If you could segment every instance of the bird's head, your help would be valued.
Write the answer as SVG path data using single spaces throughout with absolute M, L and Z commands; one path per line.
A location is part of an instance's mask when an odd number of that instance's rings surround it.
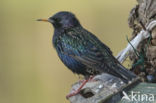
M 54 15 L 53 16 L 48 18 L 49 19 L 38 19 L 38 21 L 44 21 L 49 22 L 53 25 L 55 29 L 66 29 L 78 26 L 80 26 L 80 24 L 78 20 L 75 16 L 75 15 L 70 12 L 64 11 L 60 12 L 59 12 Z

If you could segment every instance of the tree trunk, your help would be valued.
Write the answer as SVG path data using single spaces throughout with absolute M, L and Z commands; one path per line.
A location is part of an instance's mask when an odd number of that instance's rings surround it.
M 135 53 L 131 53 L 129 57 L 131 61 L 132 59 L 133 65 L 131 69 L 133 71 L 142 78 L 142 81 L 149 82 L 156 82 L 156 27 L 153 27 L 149 32 L 151 36 L 151 37 L 148 38 L 142 41 L 139 45 L 137 49 L 139 56 L 135 56 L 137 55 Z M 156 0 L 138 0 L 138 5 L 137 5 L 131 10 L 129 18 L 129 27 L 133 29 L 132 38 L 135 38 L 139 32 L 143 29 L 146 31 L 146 26 L 151 22 L 154 20 L 156 20 Z

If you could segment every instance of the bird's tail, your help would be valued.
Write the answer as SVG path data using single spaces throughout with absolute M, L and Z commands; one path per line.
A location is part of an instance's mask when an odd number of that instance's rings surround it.
M 135 74 L 127 69 L 119 63 L 120 64 L 118 64 L 114 66 L 113 67 L 112 69 L 114 70 L 111 70 L 111 74 L 121 79 L 123 82 L 128 83 L 128 82 L 133 80 L 133 79 L 137 77 Z

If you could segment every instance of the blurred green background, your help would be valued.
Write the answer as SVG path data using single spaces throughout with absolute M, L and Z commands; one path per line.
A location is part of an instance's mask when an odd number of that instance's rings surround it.
M 136 0 L 44 0 L 40 1 L 34 0 L 1 0 L 0 3 L 0 103 L 68 103 L 65 97 L 68 93 L 72 83 L 76 82 L 78 80 L 78 76 L 75 75 L 64 66 L 59 59 L 55 51 L 52 46 L 51 42 L 53 31 L 51 24 L 42 22 L 35 21 L 36 19 L 41 18 L 47 18 L 59 11 L 66 10 L 75 13 L 77 17 L 80 21 L 82 25 L 90 31 L 97 35 L 101 40 L 111 48 L 115 56 L 122 49 L 126 46 L 127 42 L 125 36 L 131 34 L 131 30 L 129 29 L 127 21 L 129 13 L 132 7 L 136 4 Z

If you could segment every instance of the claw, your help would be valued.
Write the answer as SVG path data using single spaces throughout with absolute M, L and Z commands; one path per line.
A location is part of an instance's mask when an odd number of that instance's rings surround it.
M 71 97 L 76 95 L 79 94 L 79 93 L 84 86 L 87 82 L 92 80 L 94 77 L 95 76 L 90 76 L 90 78 L 86 80 L 83 80 L 81 85 L 77 90 L 72 93 L 69 94 L 65 97 L 68 99 Z

